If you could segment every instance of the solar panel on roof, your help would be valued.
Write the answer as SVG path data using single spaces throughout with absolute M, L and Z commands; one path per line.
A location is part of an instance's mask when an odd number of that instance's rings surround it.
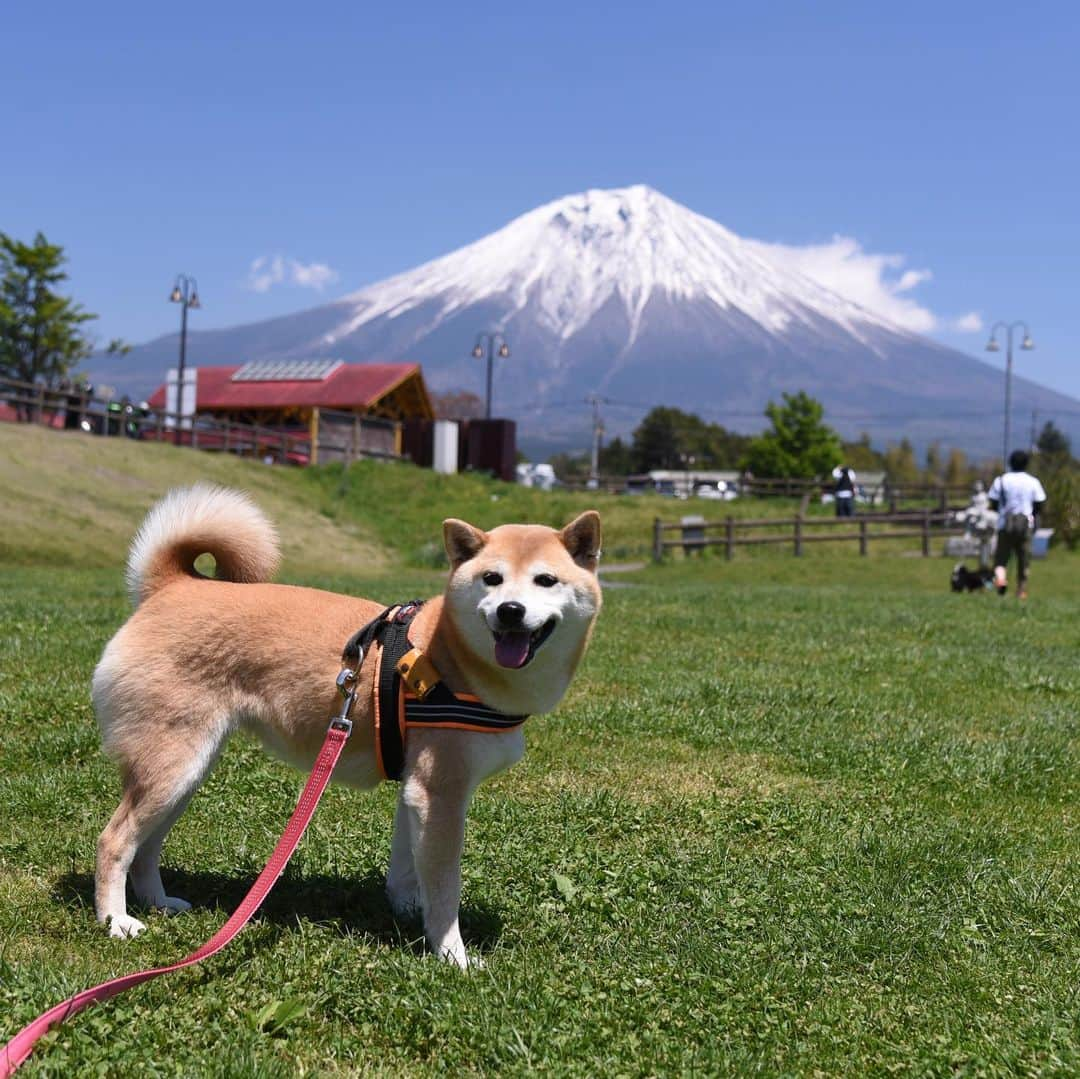
M 320 359 L 318 360 L 262 360 L 252 361 L 239 368 L 231 377 L 231 381 L 265 382 L 270 381 L 324 381 L 344 363 L 336 359 Z

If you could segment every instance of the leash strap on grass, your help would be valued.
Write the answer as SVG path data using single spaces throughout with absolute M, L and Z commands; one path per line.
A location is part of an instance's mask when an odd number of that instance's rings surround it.
M 351 731 L 351 725 L 345 715 L 333 721 L 304 789 L 282 836 L 263 870 L 231 917 L 212 938 L 195 951 L 172 965 L 140 971 L 113 979 L 81 992 L 45 1012 L 17 1033 L 0 1052 L 0 1079 L 7 1079 L 29 1056 L 37 1042 L 53 1028 L 92 1004 L 106 1000 L 143 982 L 197 963 L 215 954 L 227 945 L 253 916 L 284 870 L 311 820 Z

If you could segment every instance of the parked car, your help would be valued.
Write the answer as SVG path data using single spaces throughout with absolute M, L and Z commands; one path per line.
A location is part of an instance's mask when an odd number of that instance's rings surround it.
M 714 500 L 730 501 L 735 499 L 738 493 L 735 485 L 722 480 L 715 483 L 700 483 L 695 486 L 694 495 L 699 498 Z

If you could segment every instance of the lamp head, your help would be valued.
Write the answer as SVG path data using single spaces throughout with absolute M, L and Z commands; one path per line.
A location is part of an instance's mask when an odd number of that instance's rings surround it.
M 991 352 L 996 352 L 1000 351 L 1000 347 L 997 342 L 995 336 L 992 336 L 986 346 L 986 351 Z
M 472 355 L 476 358 L 483 358 L 484 353 L 481 345 L 477 343 L 472 351 Z
M 1026 333 L 1021 344 L 1021 349 L 1026 350 L 1034 350 L 1034 344 L 1029 334 Z
M 182 301 L 183 298 L 181 290 L 178 284 L 174 286 L 174 287 L 169 297 L 170 302 L 178 303 Z
M 201 303 L 197 293 L 193 293 L 188 303 L 189 308 L 197 309 L 201 307 Z
M 510 351 L 508 346 L 504 341 L 499 348 L 498 355 L 503 358 L 509 357 Z

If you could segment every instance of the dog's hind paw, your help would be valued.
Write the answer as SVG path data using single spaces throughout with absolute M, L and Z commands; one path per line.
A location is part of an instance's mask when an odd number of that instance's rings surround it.
M 146 929 L 145 924 L 137 919 L 126 914 L 121 915 L 113 915 L 109 920 L 109 936 L 118 939 L 133 938 Z
M 486 969 L 486 961 L 479 955 L 468 953 L 455 954 L 445 950 L 439 957 L 445 962 L 455 966 L 464 971 L 481 971 Z

